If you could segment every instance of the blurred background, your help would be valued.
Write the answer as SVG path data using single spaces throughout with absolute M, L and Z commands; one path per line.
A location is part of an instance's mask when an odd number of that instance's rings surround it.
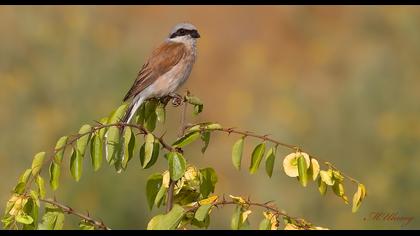
M 204 101 L 204 111 L 199 117 L 189 117 L 189 122 L 216 121 L 227 127 L 235 127 L 271 136 L 279 141 L 300 145 L 311 154 L 330 161 L 347 174 L 367 184 L 368 196 L 357 213 L 352 214 L 351 209 L 329 191 L 325 197 L 321 197 L 314 182 L 305 188 L 283 173 L 281 163 L 288 150 L 279 149 L 272 179 L 268 178 L 262 165 L 259 172 L 251 176 L 247 172 L 251 152 L 258 140 L 247 139 L 242 171 L 236 171 L 231 164 L 231 147 L 238 136 L 214 133 L 206 154 L 201 154 L 199 141 L 186 149 L 186 158 L 200 167 L 214 167 L 219 177 L 216 194 L 250 195 L 253 201 L 263 202 L 273 200 L 291 215 L 302 217 L 317 225 L 335 229 L 412 229 L 420 227 L 420 78 L 420 8 L 396 6 L 366 7 L 236 6 L 1 6 L 0 11 L 0 174 L 0 207 L 1 213 L 20 174 L 30 166 L 33 155 L 40 151 L 50 151 L 60 136 L 76 133 L 81 125 L 106 116 L 120 104 L 150 52 L 163 41 L 175 23 L 188 20 L 197 26 L 202 37 L 198 44 L 199 54 L 190 79 L 179 92 L 189 90 Z M 118 174 L 106 164 L 95 174 L 87 157 L 81 182 L 76 183 L 71 179 L 67 166 L 62 175 L 60 188 L 54 193 L 58 200 L 84 212 L 88 210 L 114 229 L 145 229 L 148 221 L 158 210 L 148 211 L 144 190 L 147 175 L 167 169 L 163 158 L 152 169 L 142 170 L 137 154 L 124 173 Z M 181 115 L 176 108 L 168 107 L 167 122 L 156 131 L 168 131 L 167 138 L 175 138 Z M 213 212 L 211 229 L 229 228 L 233 208 L 228 206 Z M 408 225 L 401 227 L 402 222 L 362 220 L 373 212 L 396 213 L 400 216 L 415 218 Z M 249 216 L 254 227 L 263 218 L 260 209 Z M 67 215 L 66 228 L 76 228 L 77 220 Z M 355 190 L 348 182 L 346 190 L 350 198 Z

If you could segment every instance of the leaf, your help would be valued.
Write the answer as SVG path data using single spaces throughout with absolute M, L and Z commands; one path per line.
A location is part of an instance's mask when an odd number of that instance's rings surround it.
M 109 128 L 106 135 L 106 141 L 107 139 L 106 146 L 108 155 L 106 155 L 107 161 L 110 165 L 112 165 L 120 159 L 121 150 L 122 146 L 121 143 L 120 130 L 118 127 L 112 126 L 113 127 L 109 127 Z
M 333 178 L 339 182 L 342 182 L 344 180 L 344 176 L 338 171 L 336 170 L 332 170 Z
M 362 201 L 366 195 L 366 189 L 364 185 L 362 184 L 358 184 L 358 188 L 356 193 L 355 193 L 353 197 L 352 211 L 354 214 L 358 210 L 360 206 Z
M 310 159 L 308 154 L 303 152 L 295 152 L 286 156 L 283 161 L 283 168 L 285 173 L 290 177 L 295 177 L 299 176 L 298 165 L 297 157 L 298 158 L 302 154 L 306 161 L 306 166 L 309 167 L 310 165 Z
M 201 132 L 201 136 L 200 136 L 203 142 L 204 143 L 202 148 L 201 150 L 202 154 L 204 154 L 209 144 L 211 133 L 207 131 L 203 131 L 205 132 Z
M 233 213 L 232 218 L 230 222 L 230 228 L 234 230 L 237 230 L 241 228 L 242 220 L 242 207 L 240 205 L 236 205 L 235 209 Z
M 209 214 L 209 212 L 212 206 L 211 204 L 205 204 L 207 205 L 202 205 L 197 209 L 195 213 L 194 218 L 199 221 L 204 221 L 205 219 Z
M 155 113 L 156 111 L 157 120 L 162 123 L 164 123 L 166 119 L 166 113 L 164 104 L 161 103 L 160 102 L 156 108 Z
M 68 137 L 67 136 L 63 136 L 58 139 L 58 140 L 55 147 L 55 153 L 54 160 L 57 164 L 61 164 L 63 157 L 63 156 L 65 149 L 64 147 L 66 146 L 68 139 Z
M 149 162 L 146 165 L 145 162 L 145 145 L 144 143 L 140 149 L 140 160 L 141 164 L 144 169 L 148 169 L 149 168 L 155 164 L 157 160 L 159 155 L 160 145 L 159 141 L 156 139 L 155 138 L 153 145 L 153 152 Z
M 79 228 L 82 230 L 95 230 L 95 226 L 93 225 L 89 222 L 85 220 L 81 220 L 79 224 Z
M 267 153 L 266 158 L 265 166 L 266 168 L 266 172 L 269 177 L 273 176 L 272 175 L 273 170 L 274 166 L 276 150 L 278 148 L 274 147 L 271 147 Z
M 45 213 L 42 218 L 42 222 L 43 223 L 39 224 L 38 229 L 43 230 L 59 230 L 63 228 L 64 222 L 64 214 L 62 210 L 60 208 L 49 205 L 46 205 L 45 209 Z
M 200 181 L 201 183 L 200 186 L 200 192 L 204 198 L 208 197 L 209 194 L 214 192 L 216 184 L 218 180 L 216 173 L 213 168 L 207 168 L 199 170 L 201 175 Z
M 169 168 L 170 178 L 175 181 L 179 179 L 184 175 L 186 168 L 186 161 L 182 155 L 183 154 L 181 154 L 177 152 L 172 152 L 168 153 L 168 158 Z
M 32 199 L 33 193 L 32 195 L 33 190 L 32 192 L 31 190 L 31 198 L 29 198 L 27 204 L 25 204 L 23 211 L 23 212 L 29 216 L 33 219 L 33 222 L 28 224 L 25 224 L 23 227 L 24 230 L 33 230 L 37 228 L 38 224 L 39 201 L 36 195 L 35 197 L 36 199 Z
M 252 153 L 251 164 L 249 170 L 250 174 L 254 174 L 258 169 L 263 156 L 265 151 L 265 142 L 261 143 L 255 147 Z
M 185 211 L 183 207 L 179 206 L 178 204 L 174 204 L 172 210 L 167 213 L 168 214 L 155 216 L 149 223 L 147 229 L 150 230 L 172 230 L 176 229 L 179 224 L 184 216 L 185 215 Z
M 307 186 L 308 176 L 307 171 L 308 167 L 305 159 L 303 155 L 297 156 L 298 166 L 299 182 L 305 187 Z
M 24 173 L 20 176 L 19 181 L 19 182 L 26 183 L 27 183 L 27 182 L 32 171 L 32 169 L 26 169 Z
M 50 178 L 49 182 L 52 189 L 54 192 L 59 186 L 59 180 L 61 172 L 61 168 L 60 165 L 55 163 L 55 161 L 52 161 L 49 168 L 49 172 Z
M 46 193 L 45 186 L 45 182 L 43 178 L 39 175 L 38 175 L 36 179 L 36 184 L 38 188 L 39 195 L 41 198 L 45 198 Z
M 70 169 L 72 177 L 74 178 L 77 183 L 80 180 L 82 173 L 83 166 L 81 165 L 83 164 L 82 160 L 82 156 L 77 154 L 78 150 L 73 148 L 72 153 L 70 160 Z
M 344 188 L 343 184 L 338 182 L 337 180 L 334 185 L 332 187 L 333 191 L 337 196 L 342 197 L 344 194 Z
M 156 125 L 157 118 L 156 111 L 155 113 L 157 106 L 157 101 L 154 99 L 150 99 L 145 102 L 145 112 L 144 125 L 147 130 L 151 132 L 155 129 Z
M 197 97 L 193 96 L 186 96 L 187 102 L 193 105 L 203 105 L 202 101 Z
M 102 164 L 103 156 L 103 143 L 98 133 L 96 133 L 93 137 L 91 143 L 90 149 L 91 155 L 91 161 L 93 168 L 94 171 L 98 171 L 100 168 Z
M 79 132 L 79 135 L 83 135 L 76 141 L 76 147 L 78 151 L 78 155 L 81 155 L 82 159 L 84 157 L 87 145 L 90 139 L 92 127 L 90 125 L 86 124 L 80 128 Z M 89 134 L 86 134 L 87 133 Z
M 14 193 L 21 194 L 24 192 L 26 184 L 23 182 L 19 182 L 15 187 L 13 191 Z
M 325 195 L 327 190 L 327 186 L 325 182 L 321 179 L 323 178 L 318 178 L 318 189 L 321 195 Z
M 222 126 L 220 124 L 216 123 L 215 123 L 209 122 L 211 123 L 208 123 L 204 126 L 205 130 L 217 130 L 222 129 Z
M 156 195 L 154 202 L 154 206 L 155 204 L 158 208 L 159 207 L 161 203 L 164 198 L 166 191 L 167 188 L 162 184 L 157 194 Z
M 34 157 L 31 168 L 32 170 L 32 175 L 34 176 L 38 174 L 42 166 L 44 158 L 45 158 L 46 153 L 44 152 L 38 152 Z
M 124 156 L 125 156 L 122 163 L 122 167 L 125 169 L 127 166 L 128 162 L 132 159 L 134 151 L 135 143 L 135 136 L 131 129 L 132 128 L 126 128 L 124 131 Z
M 311 176 L 314 182 L 317 178 L 320 170 L 320 168 L 319 164 L 317 160 L 313 158 L 311 158 L 311 164 L 308 170 L 308 174 L 310 178 Z
M 243 136 L 243 137 L 236 141 L 234 145 L 233 144 L 232 153 L 232 162 L 234 167 L 238 170 L 240 170 L 242 157 L 243 152 L 243 148 L 245 136 Z
M 15 219 L 18 222 L 24 224 L 31 224 L 33 222 L 33 218 L 25 213 L 23 212 L 19 212 L 21 213 L 17 215 Z
M 328 171 L 321 170 L 320 173 L 319 173 L 322 180 L 324 182 L 328 185 L 332 186 L 333 184 L 334 186 L 335 181 L 332 177 L 332 172 Z
M 162 220 L 164 215 L 163 214 L 159 214 L 159 215 L 154 216 L 149 222 L 147 226 L 147 230 L 157 230 L 157 226 L 159 225 Z
M 175 148 L 179 147 L 180 148 L 181 148 L 193 142 L 200 137 L 200 132 L 196 131 L 194 132 L 192 132 L 188 133 L 177 140 L 171 145 Z
M 191 224 L 191 225 L 195 226 L 199 228 L 203 228 L 207 229 L 210 223 L 210 217 L 208 214 L 203 221 L 199 221 L 194 218 L 192 219 Z
M 195 115 L 197 115 L 203 111 L 203 105 L 202 104 L 200 105 L 194 105 L 193 115 L 194 114 Z
M 148 204 L 149 206 L 149 208 L 151 211 L 155 202 L 156 197 L 158 193 L 161 188 L 162 184 L 162 180 L 163 178 L 161 174 L 159 173 L 155 173 L 148 177 L 148 179 L 146 185 L 146 195 Z
M 234 203 L 238 203 L 242 205 L 246 203 L 246 201 L 240 196 L 238 197 L 231 195 L 228 196 L 233 200 Z
M 270 230 L 271 228 L 271 223 L 269 219 L 265 218 L 260 222 L 259 226 L 259 230 Z
M 152 157 L 154 145 L 154 135 L 150 133 L 148 133 L 145 138 L 144 151 L 144 161 L 142 165 L 144 169 L 150 161 Z

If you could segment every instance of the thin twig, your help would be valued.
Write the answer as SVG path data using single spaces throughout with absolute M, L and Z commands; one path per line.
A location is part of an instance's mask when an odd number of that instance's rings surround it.
M 82 213 L 76 211 L 72 208 L 56 201 L 51 199 L 39 199 L 40 201 L 54 205 L 62 209 L 65 213 L 74 215 L 89 222 L 97 227 L 97 228 L 106 230 L 110 230 L 112 229 L 107 226 L 101 221 L 96 220 L 89 216 Z
M 248 136 L 251 137 L 257 138 L 264 141 L 268 141 L 276 145 L 278 145 L 291 149 L 291 150 L 303 152 L 302 148 L 296 145 L 287 144 L 268 137 L 268 135 L 259 135 L 249 131 L 244 131 L 238 130 L 234 128 L 220 128 L 218 129 L 206 129 L 209 131 L 217 131 L 226 133 L 230 134 L 232 133 L 242 135 L 246 137 Z M 339 169 L 330 163 L 312 155 L 309 155 L 310 157 L 318 160 L 323 162 L 326 166 L 330 167 L 335 170 L 339 171 Z M 346 178 L 352 182 L 359 185 L 359 181 L 347 175 L 341 171 L 339 172 Z M 201 123 L 197 123 L 195 124 L 191 124 L 186 127 L 187 128 L 203 124 Z M 205 126 L 201 126 L 200 129 L 202 130 L 206 130 Z

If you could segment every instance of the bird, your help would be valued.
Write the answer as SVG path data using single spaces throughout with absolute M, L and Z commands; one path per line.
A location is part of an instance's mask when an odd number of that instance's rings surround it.
M 138 73 L 136 78 L 132 86 L 123 99 L 123 103 L 129 101 L 128 106 L 124 115 L 120 121 L 124 123 L 129 123 L 138 109 L 145 100 L 152 98 L 159 98 L 174 94 L 176 90 L 184 84 L 190 75 L 197 56 L 197 39 L 201 37 L 196 27 L 190 23 L 183 22 L 175 25 L 171 30 L 164 42 L 154 49 Z

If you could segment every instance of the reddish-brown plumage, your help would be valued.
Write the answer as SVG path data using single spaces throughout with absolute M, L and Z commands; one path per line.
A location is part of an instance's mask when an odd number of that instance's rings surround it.
M 186 48 L 183 43 L 173 42 L 165 42 L 154 50 L 152 54 L 139 72 L 137 77 L 133 85 L 124 98 L 123 101 L 127 100 L 134 97 L 155 81 L 161 76 L 167 72 L 173 67 L 185 56 L 186 52 Z

